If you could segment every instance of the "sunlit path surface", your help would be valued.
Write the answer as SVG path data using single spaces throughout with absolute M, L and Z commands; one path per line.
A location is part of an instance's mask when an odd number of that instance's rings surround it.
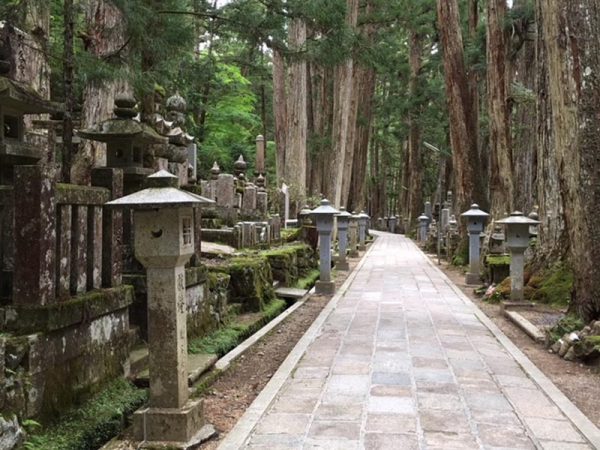
M 222 448 L 285 449 L 376 449 L 552 449 L 561 450 L 594 448 L 562 411 L 526 373 L 518 362 L 490 329 L 479 320 L 477 310 L 426 257 L 410 240 L 398 235 L 381 234 L 367 255 L 348 289 L 316 332 L 310 344 L 297 364 L 285 373 L 278 387 L 276 374 L 273 381 L 274 396 L 263 406 L 257 401 L 223 444 Z

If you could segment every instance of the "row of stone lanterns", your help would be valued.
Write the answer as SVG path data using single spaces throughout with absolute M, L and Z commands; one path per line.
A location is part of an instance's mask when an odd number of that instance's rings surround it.
M 523 290 L 524 254 L 529 245 L 531 227 L 539 225 L 539 221 L 529 217 L 525 217 L 521 211 L 515 211 L 508 217 L 495 222 L 500 225 L 504 225 L 506 233 L 506 244 L 511 256 L 510 268 L 511 286 L 511 301 L 523 301 Z M 467 220 L 467 230 L 469 234 L 469 271 L 466 275 L 466 283 L 471 285 L 480 283 L 480 235 L 488 218 L 489 214 L 481 210 L 477 204 L 473 204 L 469 210 L 460 215 Z
M 350 228 L 350 256 L 358 256 L 357 249 L 363 251 L 366 247 L 366 236 L 369 217 L 364 211 L 357 215 L 348 213 L 343 206 L 338 210 L 326 199 L 322 199 L 320 206 L 309 212 L 314 217 L 319 236 L 320 268 L 320 279 L 315 286 L 316 293 L 325 295 L 334 293 L 336 287 L 331 279 L 331 241 L 334 221 L 334 217 L 337 218 L 337 226 L 339 246 L 339 254 L 336 265 L 339 270 L 350 270 L 346 257 L 348 238 L 348 232 Z

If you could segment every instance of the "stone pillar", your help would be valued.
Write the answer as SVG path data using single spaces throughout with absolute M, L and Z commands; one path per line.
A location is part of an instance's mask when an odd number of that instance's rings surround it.
M 336 215 L 337 220 L 338 242 L 338 257 L 337 259 L 336 268 L 340 270 L 349 270 L 349 265 L 346 258 L 348 238 L 348 234 L 349 220 L 351 216 L 345 209 L 344 207 L 340 207 L 340 213 Z
M 216 187 L 215 198 L 217 205 L 221 207 L 230 208 L 234 207 L 235 203 L 235 188 L 234 179 L 233 175 L 229 174 L 219 174 L 216 183 Z
M 13 300 L 15 305 L 47 305 L 54 302 L 56 298 L 56 220 L 55 169 L 39 166 L 15 166 L 14 191 L 15 208 L 14 213 L 15 233 L 15 260 L 13 288 Z
M 394 234 L 396 233 L 397 217 L 395 216 L 393 216 L 389 218 L 389 231 Z
M 510 252 L 511 256 L 510 266 L 511 288 L 511 292 L 510 297 L 512 301 L 523 301 L 524 279 L 524 249 L 520 249 L 512 248 Z
M 289 219 L 289 190 L 288 186 L 284 183 L 283 183 L 281 188 L 280 191 L 282 195 L 282 202 L 283 212 L 284 228 L 287 228 L 287 223 Z
M 250 183 L 246 185 L 242 201 L 242 212 L 246 214 L 252 214 L 257 208 L 257 187 L 253 184 Z
M 255 169 L 256 175 L 265 174 L 265 137 L 259 134 L 256 138 L 256 156 Z
M 349 254 L 350 257 L 359 257 L 358 246 L 358 215 L 352 215 L 349 222 L 349 241 L 350 245 Z
M 422 243 L 423 244 L 426 242 L 427 238 L 427 226 L 429 218 L 424 214 L 422 214 L 418 219 L 419 223 L 418 230 L 418 241 Z
M 441 232 L 444 233 L 447 231 L 449 222 L 450 215 L 450 211 L 449 208 L 443 208 L 441 211 Z
M 261 217 L 265 217 L 268 211 L 268 196 L 267 192 L 262 191 L 258 191 L 256 195 L 256 208 L 261 216 Z
M 122 281 L 123 261 L 122 247 L 123 239 L 123 212 L 119 210 L 112 210 L 104 209 L 102 219 L 102 287 L 114 287 L 120 285 Z M 111 201 L 123 195 L 123 170 L 112 168 L 94 168 L 92 171 L 92 185 L 109 189 L 111 193 Z
M 425 210 L 424 215 L 428 217 L 428 221 L 427 225 L 428 227 L 433 218 L 432 207 L 432 205 L 430 201 L 426 201 L 428 202 L 425 202 Z
M 474 232 L 469 232 L 469 271 L 466 275 L 466 283 L 470 285 L 479 283 L 480 279 L 480 231 Z
M 366 250 L 366 236 L 368 224 L 369 217 L 364 211 L 359 214 L 358 224 L 359 228 L 359 241 L 358 248 L 361 252 Z

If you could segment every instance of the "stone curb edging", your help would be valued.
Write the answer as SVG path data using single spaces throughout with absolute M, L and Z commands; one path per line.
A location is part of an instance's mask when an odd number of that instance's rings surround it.
M 316 291 L 314 287 L 300 299 L 278 316 L 269 322 L 264 326 L 237 346 L 232 350 L 221 358 L 215 363 L 215 369 L 222 371 L 227 370 L 233 362 L 243 354 L 274 328 L 300 307 L 307 301 L 310 296 Z
M 371 245 L 347 279 L 295 346 L 268 383 L 263 389 L 219 446 L 218 450 L 236 450 L 241 448 L 259 420 L 269 407 L 307 349 L 317 336 L 322 326 L 333 311 L 354 280 L 359 271 L 365 263 L 366 258 L 375 246 Z
M 526 373 L 557 406 L 590 443 L 595 448 L 600 449 L 600 430 L 580 411 L 578 407 L 569 400 L 556 386 L 495 324 L 492 320 L 483 313 L 477 306 L 459 287 L 455 285 L 441 269 L 435 265 L 428 256 L 423 253 L 426 259 L 431 266 L 441 273 L 444 280 L 461 299 L 468 305 L 472 307 L 477 318 L 491 331 L 494 336 L 504 347 Z

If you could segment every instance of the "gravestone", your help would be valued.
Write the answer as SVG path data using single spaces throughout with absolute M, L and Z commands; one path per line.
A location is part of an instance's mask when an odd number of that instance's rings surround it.
M 219 174 L 216 183 L 215 200 L 218 206 L 228 208 L 233 208 L 236 200 L 235 195 L 235 184 L 233 175 L 229 174 Z

